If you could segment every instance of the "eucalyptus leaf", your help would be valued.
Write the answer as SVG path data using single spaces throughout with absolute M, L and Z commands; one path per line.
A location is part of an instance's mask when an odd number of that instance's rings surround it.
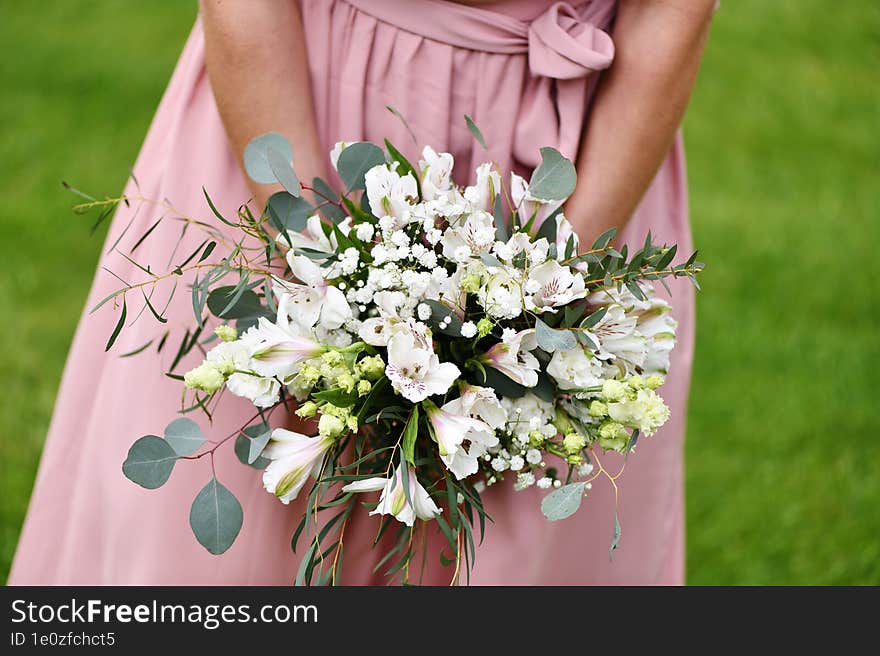
M 337 163 L 337 170 L 348 191 L 361 189 L 365 189 L 364 177 L 367 171 L 375 166 L 386 163 L 383 151 L 375 145 L 367 142 L 356 142 L 342 150 Z
M 270 132 L 252 139 L 247 145 L 244 152 L 244 163 L 247 174 L 256 182 L 260 184 L 272 184 L 279 181 L 269 160 L 269 149 L 274 150 L 285 162 L 290 162 L 293 158 L 292 147 L 284 136 L 275 132 Z
M 304 198 L 292 195 L 285 190 L 274 194 L 268 199 L 267 208 L 269 217 L 272 224 L 279 232 L 289 231 L 300 232 L 306 228 L 308 217 L 314 214 L 314 208 Z
M 501 372 L 487 365 L 484 370 L 485 374 L 485 380 L 480 383 L 495 390 L 499 397 L 520 398 L 524 396 L 530 389 L 513 380 Z
M 190 512 L 190 525 L 198 541 L 211 553 L 216 555 L 224 553 L 233 543 L 241 529 L 243 518 L 243 513 L 241 505 L 232 493 L 213 477 L 194 499 Z
M 576 183 L 576 173 L 574 165 L 557 150 L 549 147 L 541 148 L 542 161 L 533 173 L 528 188 L 530 195 L 541 200 L 564 200 L 574 191 Z
M 155 489 L 161 487 L 169 478 L 178 456 L 170 444 L 161 438 L 156 436 L 149 435 L 140 438 L 131 446 L 122 468 L 125 476 L 135 483 L 147 489 Z
M 481 131 L 471 118 L 470 116 L 466 115 L 464 117 L 468 129 L 474 137 L 484 150 L 488 150 L 485 140 Z
M 170 444 L 177 455 L 182 456 L 190 455 L 196 452 L 201 446 L 205 442 L 205 438 L 199 426 L 193 420 L 183 417 L 174 420 L 165 428 L 164 435 L 166 441 Z
M 564 519 L 574 514 L 579 508 L 582 502 L 584 496 L 585 482 L 578 482 L 563 486 L 553 491 L 542 500 L 541 505 L 542 512 L 547 519 L 553 521 Z
M 249 462 L 251 451 L 252 438 L 248 437 L 244 433 L 250 429 L 246 429 L 243 433 L 238 435 L 235 441 L 234 447 L 234 451 L 239 461 L 243 464 L 259 470 L 265 469 L 271 461 L 263 456 L 257 457 L 253 462 Z
M 461 337 L 461 333 L 462 321 L 454 311 L 446 305 L 436 300 L 426 300 L 422 301 L 431 308 L 431 315 L 428 320 L 429 325 L 435 330 L 452 337 Z M 440 321 L 447 318 L 449 319 L 445 328 L 440 326 Z
M 557 351 L 567 351 L 576 348 L 577 344 L 577 339 L 571 331 L 562 329 L 555 329 L 551 328 L 540 319 L 536 318 L 536 337 L 538 347 L 550 353 Z
M 223 286 L 212 290 L 207 298 L 207 304 L 209 309 L 214 315 L 224 319 L 237 319 L 264 316 L 266 312 L 257 294 L 250 290 L 244 290 L 232 307 L 226 309 L 236 292 L 236 286 Z
M 260 458 L 263 451 L 270 440 L 273 429 L 268 424 L 262 423 L 247 427 L 242 432 L 249 440 L 249 446 L 247 460 L 246 464 L 253 465 Z
M 267 148 L 267 160 L 277 180 L 284 188 L 289 193 L 298 198 L 301 193 L 301 186 L 299 180 L 294 171 L 291 159 L 286 158 L 283 153 L 272 147 Z

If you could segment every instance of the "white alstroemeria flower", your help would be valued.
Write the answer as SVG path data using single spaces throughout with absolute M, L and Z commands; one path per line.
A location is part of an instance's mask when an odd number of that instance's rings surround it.
M 292 320 L 305 328 L 310 328 L 316 324 L 328 329 L 336 329 L 352 318 L 352 312 L 344 293 L 324 279 L 321 268 L 306 256 L 295 255 L 289 250 L 287 260 L 294 276 L 305 284 L 296 284 L 275 278 L 273 289 L 278 299 L 278 314 L 281 321 Z
M 477 293 L 477 300 L 489 316 L 502 319 L 513 319 L 521 314 L 524 306 L 524 299 L 520 281 L 517 277 L 518 272 L 508 268 L 500 268 L 494 267 L 494 272 L 480 288 Z
M 559 388 L 564 390 L 581 389 L 602 385 L 603 363 L 597 358 L 589 356 L 581 347 L 566 351 L 556 350 L 547 367 L 547 373 L 556 381 Z
M 676 344 L 676 332 L 678 323 L 671 315 L 671 307 L 668 302 L 661 299 L 652 299 L 653 307 L 639 315 L 637 325 L 637 331 L 647 339 L 647 355 L 643 369 L 644 375 L 658 374 L 667 375 L 670 364 L 670 353 Z
M 465 383 L 460 388 L 461 396 L 443 406 L 453 408 L 455 412 L 480 419 L 496 430 L 503 428 L 507 420 L 507 412 L 501 404 L 494 389 Z
M 304 232 L 287 231 L 286 236 L 280 232 L 275 241 L 282 247 L 296 249 L 307 248 L 327 253 L 334 253 L 338 247 L 335 234 L 331 233 L 329 237 L 324 233 L 321 217 L 315 214 L 308 217 Z M 348 235 L 351 229 L 351 218 L 347 217 L 336 225 L 344 235 Z
M 538 382 L 538 371 L 540 367 L 538 360 L 530 351 L 537 349 L 537 341 L 534 328 L 519 332 L 507 342 L 501 342 L 494 345 L 484 354 L 480 357 L 479 361 L 484 364 L 496 369 L 518 383 L 527 387 L 535 387 Z
M 418 195 L 417 181 L 410 172 L 402 176 L 386 164 L 381 164 L 370 169 L 365 176 L 366 191 L 371 210 L 374 215 L 380 218 L 388 216 L 394 219 L 393 227 L 398 228 L 408 223 L 410 211 Z
M 390 336 L 389 328 L 391 324 L 389 320 L 381 317 L 375 317 L 364 320 L 358 330 L 358 336 L 366 343 L 373 346 L 386 346 Z
M 441 363 L 435 353 L 426 325 L 412 319 L 396 323 L 391 326 L 387 344 L 388 354 L 388 362 L 385 372 L 395 391 L 413 403 L 421 401 L 432 395 L 444 394 L 461 374 L 458 367 L 451 363 Z
M 499 440 L 493 429 L 486 423 L 468 416 L 458 398 L 440 408 L 430 402 L 423 404 L 430 423 L 432 435 L 438 445 L 441 459 L 449 470 L 460 480 L 477 472 L 479 458 L 486 453 L 488 448 L 498 445 Z
M 525 289 L 529 289 L 529 283 L 537 283 L 537 290 L 525 297 L 526 308 L 538 312 L 550 311 L 555 313 L 557 307 L 565 306 L 574 300 L 582 298 L 586 295 L 584 279 L 580 273 L 573 273 L 569 267 L 560 265 L 556 260 L 549 260 L 533 268 L 529 271 Z
M 212 349 L 207 353 L 206 360 L 210 362 L 229 375 L 226 381 L 226 386 L 232 394 L 249 399 L 256 407 L 270 407 L 278 401 L 281 384 L 273 378 L 262 376 L 251 371 L 251 356 L 255 339 L 253 335 L 245 333 L 240 340 L 222 343 Z
M 425 146 L 422 155 L 423 159 L 419 161 L 419 168 L 421 172 L 421 188 L 423 201 L 431 201 L 443 196 L 451 189 L 451 175 L 454 163 L 453 156 L 449 153 L 438 153 L 429 146 Z
M 477 167 L 475 185 L 467 187 L 464 192 L 464 197 L 472 211 L 480 210 L 490 212 L 494 211 L 495 196 L 501 192 L 501 181 L 499 173 L 495 170 L 491 163 L 483 163 Z
M 621 306 L 616 304 L 608 306 L 606 313 L 602 318 L 587 334 L 599 347 L 596 356 L 604 360 L 622 360 L 627 366 L 627 370 L 640 369 L 644 366 L 647 355 L 647 340 L 637 331 L 637 316 L 626 312 Z
M 579 251 L 579 238 L 573 227 L 562 212 L 555 216 L 556 228 L 556 245 L 557 259 L 564 260 L 569 239 L 573 239 L 573 257 L 577 255 Z M 582 261 L 575 264 L 573 267 L 579 270 L 586 270 L 587 266 L 586 262 Z
M 487 212 L 478 211 L 468 215 L 463 222 L 450 225 L 446 230 L 442 239 L 443 255 L 449 259 L 460 260 L 456 255 L 462 251 L 466 258 L 490 252 L 495 242 L 496 233 L 493 216 Z
M 297 372 L 302 362 L 325 352 L 328 348 L 314 339 L 311 334 L 303 330 L 294 322 L 284 326 L 273 323 L 261 316 L 257 325 L 248 331 L 247 335 L 251 345 L 251 358 L 250 367 L 258 374 L 268 377 L 278 377 L 284 379 Z
M 550 201 L 536 198 L 529 193 L 528 184 L 525 179 L 515 173 L 511 173 L 511 183 L 510 192 L 514 207 L 518 208 L 521 224 L 526 224 L 535 213 L 535 225 L 541 225 L 546 218 L 562 205 L 563 201 L 555 200 Z
M 350 483 L 341 488 L 345 492 L 365 492 L 382 490 L 379 505 L 370 514 L 392 515 L 399 521 L 409 526 L 413 526 L 416 517 L 427 522 L 443 512 L 433 501 L 427 491 L 418 481 L 415 470 L 408 466 L 407 471 L 408 495 L 404 485 L 402 464 L 399 464 L 391 478 L 376 477 Z
M 506 243 L 502 242 L 496 242 L 493 247 L 493 250 L 499 259 L 506 263 L 511 263 L 515 257 L 521 253 L 525 253 L 531 265 L 538 265 L 542 263 L 547 259 L 549 248 L 549 244 L 544 237 L 536 241 L 532 241 L 532 237 L 527 232 L 515 232 Z
M 325 453 L 333 443 L 333 439 L 316 436 L 312 437 L 276 427 L 272 433 L 271 437 L 262 455 L 272 461 L 263 472 L 263 483 L 266 490 L 274 494 L 285 504 L 296 498 L 310 475 L 317 476 L 320 470 Z

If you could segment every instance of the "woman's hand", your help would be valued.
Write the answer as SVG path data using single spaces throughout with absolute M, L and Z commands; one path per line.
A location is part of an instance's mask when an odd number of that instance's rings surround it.
M 241 166 L 245 146 L 252 138 L 270 131 L 282 133 L 293 145 L 296 173 L 307 185 L 316 176 L 326 177 L 324 163 L 328 160 L 317 135 L 305 41 L 297 0 L 199 0 L 204 30 L 206 66 L 218 108 L 232 148 Z M 260 212 L 270 195 L 282 187 L 275 185 L 259 185 L 249 181 Z
M 623 228 L 637 207 L 672 145 L 691 94 L 715 5 L 715 0 L 621 0 L 613 32 L 616 51 L 614 63 L 600 81 L 591 114 L 586 124 L 577 160 L 578 186 L 566 205 L 565 212 L 579 234 L 582 243 L 590 243 L 600 234 L 612 227 Z

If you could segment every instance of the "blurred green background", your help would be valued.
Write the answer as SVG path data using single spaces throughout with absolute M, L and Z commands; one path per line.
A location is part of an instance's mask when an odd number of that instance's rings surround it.
M 698 336 L 687 445 L 688 579 L 691 584 L 879 584 L 880 578 L 880 421 L 877 417 L 880 355 L 880 270 L 876 251 L 880 238 L 880 4 L 858 0 L 738 0 L 726 2 L 716 17 L 700 79 L 686 121 L 695 240 L 708 267 L 699 299 Z M 0 345 L 0 368 L 7 382 L 0 411 L 0 580 L 5 580 L 27 504 L 65 356 L 94 271 L 103 235 L 88 236 L 88 221 L 69 212 L 72 198 L 60 188 L 62 178 L 99 195 L 120 191 L 195 15 L 195 3 L 176 0 L 135 2 L 46 0 L 14 3 L 0 0 L 0 199 L 1 250 L 0 313 L 7 331 Z

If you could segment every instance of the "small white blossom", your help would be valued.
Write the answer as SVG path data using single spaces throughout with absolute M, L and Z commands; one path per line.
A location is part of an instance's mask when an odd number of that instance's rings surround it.
M 430 317 L 432 312 L 431 307 L 424 303 L 420 303 L 417 307 L 417 311 L 419 319 L 423 321 L 427 321 Z
M 369 241 L 373 238 L 374 234 L 374 228 L 372 224 L 364 222 L 357 225 L 355 229 L 355 234 L 359 240 L 365 242 Z
M 462 324 L 461 329 L 461 335 L 466 338 L 470 338 L 474 337 L 477 333 L 477 328 L 475 323 L 471 321 L 467 321 Z

